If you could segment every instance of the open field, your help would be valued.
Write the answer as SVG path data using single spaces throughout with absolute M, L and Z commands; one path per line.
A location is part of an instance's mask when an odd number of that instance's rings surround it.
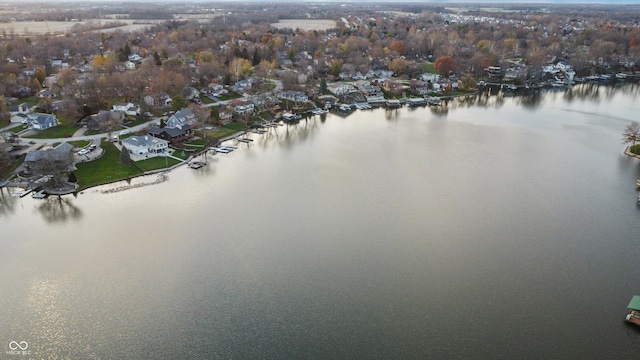
M 298 19 L 284 19 L 276 23 L 271 24 L 271 26 L 281 29 L 284 28 L 299 29 L 307 31 L 310 30 L 325 30 L 337 27 L 336 22 L 332 20 L 320 20 Z
M 104 29 L 94 30 L 92 31 L 100 31 L 107 32 L 117 30 L 128 31 L 139 30 L 151 26 L 155 23 L 163 22 L 166 20 L 140 20 L 130 19 L 106 20 L 69 21 L 62 21 L 58 22 L 52 21 L 20 21 L 5 23 L 0 23 L 0 32 L 13 33 L 18 35 L 56 33 L 62 34 L 70 31 L 73 26 L 78 25 L 84 26 L 91 25 L 99 26 L 101 24 L 113 23 L 114 22 L 125 23 L 128 25 Z

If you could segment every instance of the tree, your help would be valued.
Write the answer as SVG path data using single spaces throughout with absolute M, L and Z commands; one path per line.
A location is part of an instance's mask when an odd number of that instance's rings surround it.
M 465 74 L 465 75 L 461 77 L 460 82 L 459 80 L 460 89 L 464 91 L 470 91 L 476 88 L 476 79 L 470 74 Z
M 251 73 L 252 68 L 251 61 L 243 58 L 234 58 L 230 63 L 229 67 L 232 74 L 235 76 L 236 82 L 243 78 Z
M 263 77 L 266 77 L 269 81 L 269 83 L 271 83 L 271 79 L 274 73 L 277 66 L 277 62 L 275 60 L 269 61 L 265 59 L 261 60 L 258 66 L 258 74 Z
M 405 49 L 405 45 L 404 41 L 399 40 L 395 40 L 393 41 L 392 41 L 390 45 L 389 44 L 390 49 L 401 55 L 403 54 Z
M 217 106 L 212 106 L 210 109 L 210 118 L 216 122 L 220 120 L 219 109 L 219 107 Z
M 402 58 L 399 57 L 392 60 L 389 65 L 389 70 L 394 71 L 395 75 L 399 77 L 405 74 L 406 71 L 408 66 L 408 62 Z
M 45 70 L 41 67 L 39 67 L 35 69 L 35 77 L 39 82 L 40 84 L 44 84 L 44 80 L 45 81 L 47 76 Z
M 177 111 L 178 111 L 188 106 L 187 100 L 181 95 L 177 95 L 172 98 L 171 107 L 172 105 L 172 110 Z
M 626 126 L 624 131 L 623 134 L 623 140 L 622 138 L 623 144 L 633 143 L 631 145 L 635 145 L 636 141 L 640 140 L 640 124 L 636 121 L 632 121 L 631 123 Z
M 155 64 L 158 66 L 162 65 L 162 60 L 161 62 L 160 56 L 157 51 L 154 51 L 153 55 L 154 61 L 155 59 Z
M 454 59 L 450 56 L 440 56 L 434 63 L 434 70 L 438 72 L 443 75 L 447 75 L 452 72 L 455 68 L 455 63 Z
M 325 77 L 322 77 L 320 83 L 320 93 L 323 94 L 327 94 L 328 92 L 327 86 L 327 82 Z
M 121 163 L 126 165 L 130 164 L 132 160 L 131 159 L 128 149 L 124 146 L 123 145 L 121 150 L 120 157 L 120 161 Z

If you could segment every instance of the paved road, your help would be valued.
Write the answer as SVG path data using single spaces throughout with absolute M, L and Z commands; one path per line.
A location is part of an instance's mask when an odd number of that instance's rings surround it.
M 50 138 L 46 139 L 28 138 L 19 138 L 21 143 L 49 144 L 59 142 L 65 142 L 83 140 L 99 140 L 111 136 L 116 135 L 125 130 L 127 130 L 131 133 L 136 132 L 154 124 L 156 122 L 161 118 L 157 118 L 149 121 L 145 123 L 134 126 L 117 131 L 106 133 L 97 134 L 89 135 L 75 135 L 79 133 L 77 132 L 72 137 L 62 138 Z

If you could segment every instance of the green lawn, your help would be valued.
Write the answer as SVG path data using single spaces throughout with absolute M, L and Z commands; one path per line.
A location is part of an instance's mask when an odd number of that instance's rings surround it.
M 77 148 L 83 148 L 87 146 L 92 142 L 88 140 L 79 140 L 77 141 L 73 141 L 67 142 L 70 144 L 76 147 Z
M 207 144 L 207 140 L 205 139 L 194 139 L 188 142 L 189 143 L 184 144 L 186 148 L 204 148 Z
M 210 104 L 215 102 L 207 96 L 201 96 L 201 100 L 203 104 Z
M 66 125 L 60 124 L 62 125 L 55 126 L 44 130 L 38 131 L 35 135 L 25 136 L 25 138 L 37 138 L 41 139 L 54 138 L 65 138 L 70 137 L 74 134 L 78 127 L 74 125 Z
M 243 95 L 232 92 L 229 93 L 218 97 L 217 97 L 219 100 L 224 101 L 242 97 L 242 96 Z
M 13 133 L 17 133 L 28 128 L 28 125 L 24 124 L 23 125 L 9 129 L 8 131 Z
M 149 171 L 161 169 L 169 167 L 179 163 L 179 161 L 175 159 L 168 157 L 155 157 L 150 159 L 142 160 L 135 163 L 140 168 L 145 171 Z
M 103 141 L 101 146 L 105 150 L 105 154 L 97 160 L 85 163 L 80 163 L 76 165 L 77 169 L 75 173 L 78 180 L 79 191 L 88 187 L 107 183 L 128 178 L 142 174 L 144 171 L 134 164 L 129 165 L 125 165 L 120 162 L 120 152 L 111 142 Z
M 232 122 L 232 123 L 220 127 L 215 130 L 207 130 L 206 133 L 207 138 L 218 139 L 226 137 L 241 131 L 247 130 L 245 124 L 241 122 Z
M 630 146 L 629 151 L 634 154 L 639 155 L 640 155 L 640 144 L 636 144 L 638 145 L 634 145 Z

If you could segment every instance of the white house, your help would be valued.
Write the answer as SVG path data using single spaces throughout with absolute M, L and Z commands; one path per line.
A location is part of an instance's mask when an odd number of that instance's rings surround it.
M 130 61 L 126 61 L 124 64 L 126 69 L 129 70 L 135 70 L 136 66 L 136 64 L 134 62 Z
M 122 112 L 129 116 L 133 116 L 140 115 L 141 111 L 140 106 L 137 105 L 131 102 L 126 102 L 128 103 L 121 102 L 123 103 L 117 103 L 112 106 L 113 110 Z
M 279 98 L 291 101 L 304 103 L 308 101 L 309 100 L 307 95 L 303 92 L 299 91 L 289 90 L 290 91 L 285 91 L 278 94 Z
M 166 140 L 147 135 L 141 136 L 133 136 L 126 138 L 121 141 L 123 146 L 132 154 L 138 155 L 155 154 L 159 154 L 164 153 L 168 151 L 168 146 L 169 142 Z
M 234 113 L 240 114 L 240 115 L 253 113 L 255 110 L 255 106 L 251 101 L 244 99 L 233 99 L 230 103 L 230 105 L 233 109 Z

